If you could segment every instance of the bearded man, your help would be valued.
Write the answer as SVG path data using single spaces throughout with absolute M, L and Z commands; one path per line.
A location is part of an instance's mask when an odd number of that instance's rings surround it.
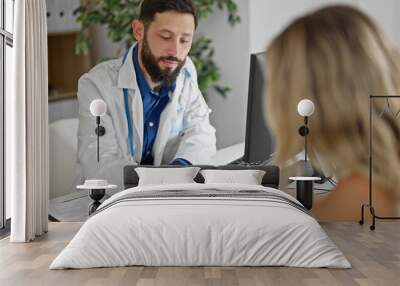
M 209 119 L 210 111 L 198 87 L 196 70 L 188 54 L 191 48 L 194 34 L 198 21 L 194 5 L 191 0 L 144 0 L 141 6 L 140 18 L 132 21 L 133 34 L 137 42 L 119 59 L 99 64 L 80 78 L 78 86 L 79 119 L 78 142 L 78 158 L 80 181 L 93 178 L 106 179 L 111 183 L 122 186 L 123 166 L 132 164 L 153 165 L 170 164 L 175 165 L 212 164 L 211 157 L 215 154 L 216 148 L 215 130 L 211 125 Z M 104 128 L 100 138 L 99 162 L 97 162 L 97 148 L 96 121 L 90 112 L 90 103 L 96 99 L 103 99 L 107 105 L 107 112 L 101 119 L 101 124 Z

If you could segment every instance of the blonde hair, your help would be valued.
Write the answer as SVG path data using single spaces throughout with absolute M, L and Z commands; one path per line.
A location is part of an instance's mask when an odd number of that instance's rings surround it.
M 277 152 L 276 161 L 281 166 L 304 148 L 304 139 L 298 135 L 298 129 L 303 123 L 303 118 L 297 114 L 297 103 L 306 97 L 315 103 L 315 112 L 309 119 L 310 133 L 308 139 L 311 160 L 316 164 L 315 154 L 320 155 L 324 163 L 329 163 L 339 178 L 356 173 L 368 176 L 369 148 L 369 95 L 400 95 L 400 53 L 384 32 L 365 14 L 354 8 L 346 6 L 333 6 L 318 10 L 296 20 L 274 39 L 267 52 L 267 80 L 266 105 L 268 122 L 275 136 Z M 395 113 L 400 107 L 400 99 L 387 100 L 378 98 L 373 101 L 373 167 L 374 181 L 386 189 L 396 189 L 400 182 L 400 161 L 399 157 L 400 135 L 399 124 L 390 112 L 381 113 L 388 102 Z

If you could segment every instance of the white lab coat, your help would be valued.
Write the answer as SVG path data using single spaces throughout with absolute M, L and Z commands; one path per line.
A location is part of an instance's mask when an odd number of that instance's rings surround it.
M 81 180 L 94 178 L 99 179 L 106 179 L 111 183 L 123 186 L 123 169 L 124 165 L 131 165 L 141 161 L 143 140 L 143 126 L 144 122 L 142 98 L 137 83 L 132 57 L 133 47 L 131 47 L 124 63 L 122 65 L 122 59 L 111 60 L 98 65 L 80 78 L 78 86 L 79 119 L 78 138 L 78 163 Z M 209 122 L 209 109 L 198 87 L 196 69 L 188 56 L 186 62 L 176 80 L 176 88 L 170 96 L 169 102 L 161 114 L 159 127 L 152 151 L 155 165 L 168 164 L 177 158 L 183 158 L 195 164 L 212 164 L 211 158 L 216 152 L 216 145 L 215 130 Z M 97 98 L 105 100 L 107 107 L 107 114 L 101 118 L 101 125 L 105 127 L 105 135 L 100 138 L 100 163 L 97 163 L 97 137 L 95 133 L 96 123 L 89 109 L 90 103 Z M 131 115 L 133 123 L 133 140 L 136 152 L 132 161 L 129 149 L 128 136 L 128 127 L 124 103 L 123 88 L 128 88 Z

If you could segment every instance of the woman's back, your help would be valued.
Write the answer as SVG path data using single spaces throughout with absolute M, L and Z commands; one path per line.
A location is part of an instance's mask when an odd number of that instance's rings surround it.
M 274 39 L 267 52 L 268 78 L 266 114 L 276 140 L 277 163 L 284 169 L 285 163 L 304 148 L 303 141 L 297 133 L 303 119 L 295 113 L 298 102 L 306 97 L 315 103 L 315 112 L 309 121 L 310 133 L 308 137 L 308 147 L 311 161 L 317 164 L 316 157 L 322 158 L 324 165 L 328 165 L 340 181 L 339 185 L 324 201 L 316 202 L 314 212 L 318 217 L 327 218 L 330 211 L 334 219 L 354 219 L 359 217 L 361 204 L 368 202 L 369 126 L 370 95 L 400 95 L 400 51 L 374 21 L 357 9 L 349 6 L 333 6 L 318 10 L 296 20 Z M 400 122 L 389 112 L 382 112 L 388 103 L 396 111 L 400 109 L 400 100 L 379 98 L 372 103 L 372 123 L 374 145 L 372 150 L 374 183 L 381 187 L 373 189 L 374 203 L 377 207 L 379 215 L 388 214 L 392 215 L 398 204 L 400 196 L 400 173 Z

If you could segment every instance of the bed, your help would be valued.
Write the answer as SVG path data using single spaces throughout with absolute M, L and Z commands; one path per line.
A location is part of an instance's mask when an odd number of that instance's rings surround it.
M 350 264 L 342 253 L 330 239 L 318 223 L 297 200 L 278 189 L 279 170 L 276 166 L 254 167 L 265 171 L 260 185 L 254 185 L 231 183 L 205 183 L 200 172 L 195 178 L 195 183 L 166 184 L 138 186 L 139 177 L 134 166 L 127 166 L 124 171 L 124 181 L 126 189 L 106 200 L 84 224 L 72 240 L 50 265 L 50 269 L 109 267 L 136 265 L 153 266 L 277 266 L 351 268 Z M 239 169 L 242 167 L 225 166 L 218 169 Z M 203 170 L 216 168 L 211 166 L 201 166 Z

